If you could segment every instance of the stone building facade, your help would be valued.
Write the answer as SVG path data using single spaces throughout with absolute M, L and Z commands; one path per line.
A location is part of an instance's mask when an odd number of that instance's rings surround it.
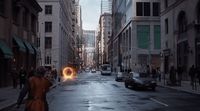
M 21 67 L 25 68 L 26 71 L 29 72 L 31 67 L 35 68 L 37 64 L 37 59 L 38 51 L 35 45 L 37 36 L 37 27 L 38 13 L 42 10 L 38 3 L 34 0 L 1 0 L 0 3 L 0 87 L 3 87 L 11 84 L 12 82 L 12 76 L 8 73 L 10 72 L 12 68 L 16 68 L 18 72 Z
M 161 3 L 161 32 L 164 32 L 161 34 L 162 40 L 162 54 L 161 52 L 162 58 L 162 72 L 168 74 L 171 66 L 174 66 L 176 69 L 179 65 L 183 68 L 184 74 L 183 78 L 188 80 L 188 74 L 189 68 L 193 65 L 197 66 L 198 68 L 200 65 L 200 36 L 199 32 L 200 26 L 200 1 L 198 0 L 163 0 Z
M 160 29 L 160 16 L 159 12 L 160 8 L 160 0 L 128 0 L 124 1 L 120 0 L 113 0 L 112 12 L 113 16 L 112 15 L 113 25 L 112 31 L 113 55 L 113 70 L 116 71 L 120 68 L 121 71 L 127 71 L 129 70 L 136 71 L 139 69 L 144 69 L 144 67 L 148 65 L 152 66 L 152 68 L 155 68 L 160 66 L 160 50 L 161 46 Z

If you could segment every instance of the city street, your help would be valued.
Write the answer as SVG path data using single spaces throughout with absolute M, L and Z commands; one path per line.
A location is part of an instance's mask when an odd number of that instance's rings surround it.
M 114 81 L 114 76 L 103 76 L 98 73 L 83 73 L 79 74 L 77 79 L 72 81 L 67 81 L 56 88 L 51 90 L 48 95 L 48 99 L 50 111 L 199 111 L 200 107 L 200 96 L 165 88 L 159 87 L 158 86 L 155 92 L 150 90 L 137 90 L 129 89 L 125 88 L 123 82 L 118 82 Z M 11 111 L 13 110 L 6 109 L 6 111 Z M 20 111 L 24 108 L 22 106 Z

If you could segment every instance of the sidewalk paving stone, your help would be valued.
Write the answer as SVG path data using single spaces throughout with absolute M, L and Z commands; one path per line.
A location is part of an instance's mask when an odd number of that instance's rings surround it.
M 191 81 L 182 81 L 182 82 L 181 86 L 171 86 L 166 84 L 166 81 L 164 85 L 164 81 L 160 81 L 162 82 L 157 82 L 158 86 L 159 86 L 172 89 L 185 92 L 189 93 L 194 94 L 200 95 L 200 86 L 197 82 L 197 89 L 194 90 L 191 85 L 190 82 Z

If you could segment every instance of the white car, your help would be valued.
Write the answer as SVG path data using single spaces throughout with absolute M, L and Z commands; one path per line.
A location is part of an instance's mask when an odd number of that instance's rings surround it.
M 124 77 L 123 78 L 123 73 L 121 72 L 117 72 L 116 75 L 115 80 L 118 81 L 123 81 Z

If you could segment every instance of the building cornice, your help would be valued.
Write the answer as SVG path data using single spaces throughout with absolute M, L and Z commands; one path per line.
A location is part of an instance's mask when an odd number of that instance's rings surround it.
M 178 6 L 180 4 L 185 1 L 187 0 L 179 0 L 177 1 L 165 9 L 165 10 L 161 12 L 161 16 L 165 15 L 167 13 Z

